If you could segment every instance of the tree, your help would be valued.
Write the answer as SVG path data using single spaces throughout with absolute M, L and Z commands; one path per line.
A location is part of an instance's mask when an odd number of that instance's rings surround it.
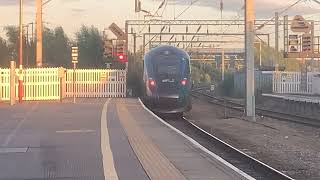
M 53 30 L 48 28 L 44 28 L 43 35 L 43 57 L 44 63 L 48 66 L 52 66 L 57 67 L 61 66 L 65 67 L 69 67 L 71 63 L 71 49 L 69 45 L 69 40 L 64 31 L 62 27 L 57 27 Z
M 205 75 L 204 73 L 203 82 L 207 84 L 211 84 L 211 79 L 210 75 L 206 73 Z
M 102 67 L 104 66 L 103 49 L 103 41 L 98 29 L 97 28 L 93 26 L 90 27 L 83 25 L 80 29 L 76 34 L 76 39 L 79 49 L 79 65 L 80 67 L 89 68 L 97 68 Z
M 11 60 L 15 60 L 18 64 L 19 45 L 19 28 L 16 26 L 8 26 L 4 28 L 7 38 L 7 44 L 6 42 L 9 51 L 10 57 Z M 27 67 L 33 66 L 35 65 L 35 61 L 31 61 L 35 59 L 35 52 L 34 47 L 35 49 L 35 43 L 31 41 L 32 42 L 28 42 L 27 43 L 25 33 L 23 36 L 23 61 L 24 65 L 29 66 Z
M 272 67 L 274 63 L 273 61 L 276 57 L 277 56 L 279 60 L 278 62 L 279 66 L 285 67 L 286 71 L 299 71 L 299 61 L 296 59 L 295 58 L 287 59 L 283 57 L 283 51 L 277 53 L 274 48 L 270 47 L 265 43 L 262 43 L 261 48 L 261 57 L 262 65 L 265 66 Z M 259 67 L 260 51 L 259 47 L 260 48 L 258 43 L 256 43 L 255 46 L 255 67 Z
M 201 75 L 198 68 L 195 66 L 191 66 L 191 70 L 192 80 L 194 84 L 199 84 L 201 79 Z
M 54 46 L 56 53 L 57 51 L 56 60 L 55 58 L 54 63 L 56 66 L 60 66 L 67 67 L 69 63 L 70 66 L 71 64 L 71 53 L 70 49 L 71 49 L 69 41 L 69 39 L 65 33 L 62 27 L 60 26 L 61 27 L 56 27 L 54 31 L 55 37 Z
M 3 29 L 5 30 L 8 41 L 7 40 L 7 45 L 12 56 L 12 58 L 16 59 L 16 61 L 18 57 L 19 41 L 19 31 L 18 27 L 14 26 L 8 26 Z
M 9 66 L 10 56 L 10 51 L 8 45 L 7 47 L 7 42 L 2 38 L 0 36 L 0 67 L 7 67 Z

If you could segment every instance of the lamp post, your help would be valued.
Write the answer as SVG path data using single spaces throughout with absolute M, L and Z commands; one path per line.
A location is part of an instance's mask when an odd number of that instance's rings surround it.
M 30 50 L 29 46 L 30 48 L 29 33 L 29 25 L 32 25 L 31 34 L 31 42 L 33 42 L 33 25 L 34 23 L 32 22 L 30 23 L 29 23 L 23 26 L 24 27 L 26 28 L 26 37 L 25 41 L 26 49 L 25 48 L 26 57 L 25 66 L 28 67 L 29 65 L 29 60 Z
M 42 25 L 42 0 L 36 0 L 36 66 L 38 67 L 42 67 L 43 50 L 42 43 L 42 33 L 43 29 Z
M 254 17 L 253 0 L 245 0 L 245 38 L 246 68 L 246 115 L 250 120 L 255 121 L 255 103 L 254 84 L 254 33 L 255 35 L 254 28 Z
M 36 63 L 37 67 L 42 67 L 43 61 L 43 46 L 42 42 L 43 36 L 43 22 L 42 15 L 43 7 L 53 0 L 48 0 L 43 3 L 43 0 L 36 0 Z
M 23 91 L 23 78 L 22 74 L 23 66 L 23 0 L 20 0 L 19 23 L 19 29 L 20 33 L 19 38 L 19 74 L 18 87 L 18 91 L 19 103 L 22 103 Z

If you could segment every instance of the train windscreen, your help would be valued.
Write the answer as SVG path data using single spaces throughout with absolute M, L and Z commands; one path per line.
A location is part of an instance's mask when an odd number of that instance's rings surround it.
M 159 90 L 167 90 L 172 89 L 170 90 L 175 90 L 179 87 L 179 83 L 183 77 L 181 77 L 185 74 L 186 64 L 183 60 L 177 57 L 173 56 L 165 56 L 167 57 L 162 57 L 156 60 L 154 64 L 154 70 L 156 77 L 156 82 L 157 80 Z

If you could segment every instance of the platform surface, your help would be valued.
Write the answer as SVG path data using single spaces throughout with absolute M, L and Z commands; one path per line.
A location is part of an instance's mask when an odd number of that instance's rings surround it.
M 299 102 L 312 103 L 320 104 L 320 96 L 306 95 L 289 94 L 264 94 L 262 95 L 266 97 L 270 97 L 277 98 L 287 100 Z
M 244 178 L 203 151 L 188 140 L 164 124 L 159 119 L 144 108 L 138 99 L 78 99 L 76 105 L 70 102 L 62 103 L 27 103 L 12 107 L 5 105 L 0 106 L 0 180 L 45 179 L 68 179 L 91 180 L 110 179 L 133 180 L 164 179 L 168 180 L 191 179 L 199 180 L 216 179 L 244 179 Z

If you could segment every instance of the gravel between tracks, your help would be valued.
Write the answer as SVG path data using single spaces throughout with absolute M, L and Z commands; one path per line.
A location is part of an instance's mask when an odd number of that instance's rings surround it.
M 210 132 L 217 137 L 252 156 L 296 179 L 320 179 L 320 129 L 293 123 L 280 121 L 269 118 L 263 118 L 259 117 L 255 123 L 241 119 L 242 115 L 241 113 L 233 110 L 226 110 L 227 118 L 223 117 L 225 113 L 224 108 L 207 102 L 205 99 L 193 99 L 193 109 L 191 112 L 186 114 L 186 118 L 192 121 L 202 128 Z

